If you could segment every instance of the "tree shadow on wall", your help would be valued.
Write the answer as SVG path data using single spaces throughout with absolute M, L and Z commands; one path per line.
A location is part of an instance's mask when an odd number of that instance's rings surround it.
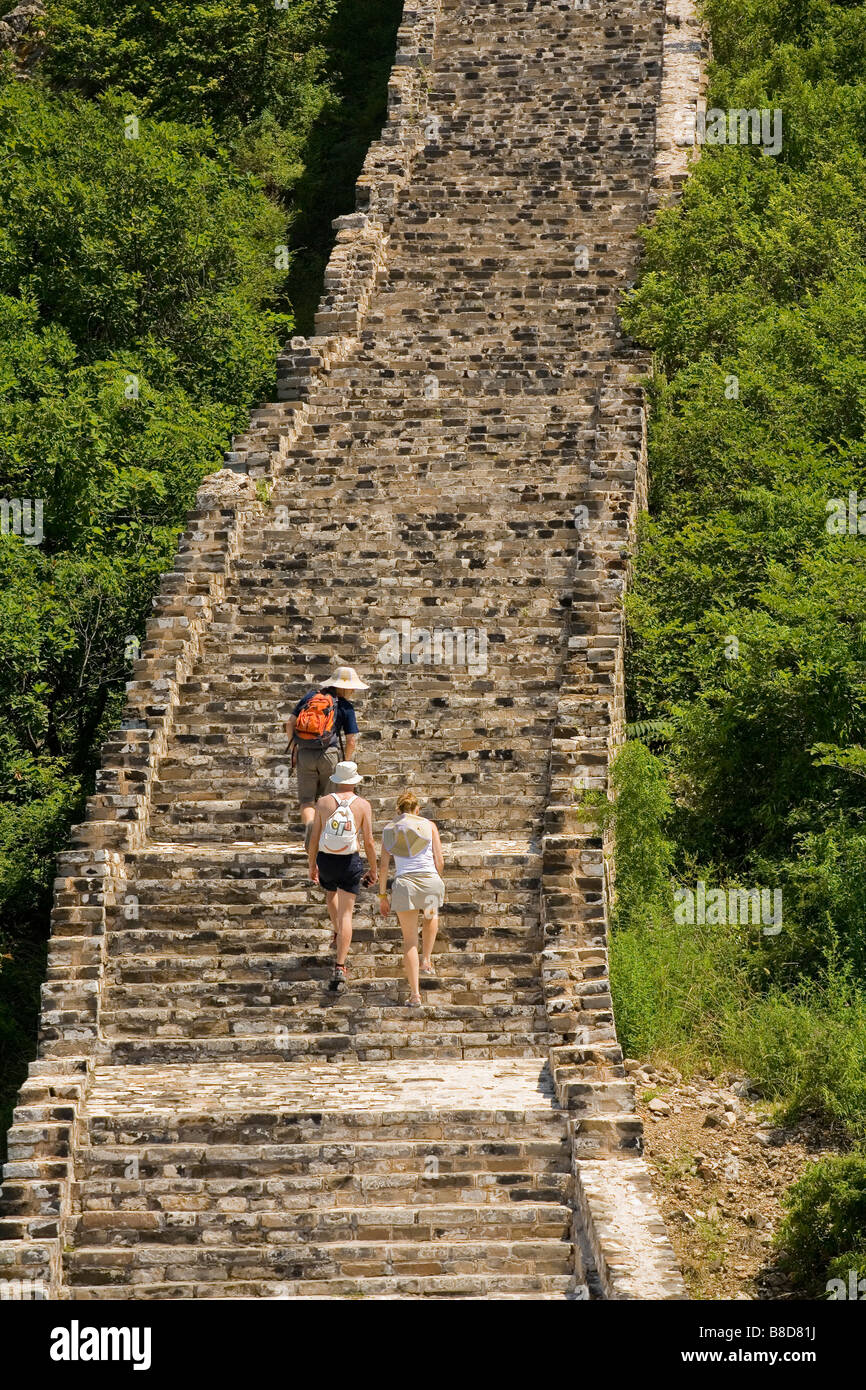
M 334 218 L 354 211 L 354 188 L 370 144 L 378 138 L 386 115 L 388 82 L 394 59 L 397 33 L 403 10 L 403 0 L 341 0 L 325 41 L 331 57 L 329 76 L 338 102 L 329 107 L 314 127 L 301 153 L 305 171 L 293 189 L 294 216 L 291 233 L 292 263 L 287 282 L 287 297 L 295 313 L 297 333 L 309 336 L 313 331 L 315 313 L 322 293 L 324 272 L 335 238 L 330 224 Z

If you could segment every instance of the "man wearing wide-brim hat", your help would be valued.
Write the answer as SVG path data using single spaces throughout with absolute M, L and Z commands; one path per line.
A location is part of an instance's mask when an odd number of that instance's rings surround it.
M 339 665 L 318 689 L 309 690 L 296 706 L 286 725 L 291 744 L 293 765 L 297 771 L 298 798 L 307 847 L 317 801 L 329 790 L 331 776 L 340 758 L 352 759 L 357 745 L 358 727 L 355 709 L 349 698 L 354 692 L 369 689 L 353 667 Z
M 347 958 L 351 943 L 353 911 L 363 881 L 370 885 L 376 880 L 377 867 L 371 804 L 355 791 L 362 779 L 354 762 L 344 761 L 337 765 L 331 777 L 329 791 L 317 804 L 308 842 L 309 878 L 325 891 L 335 950 L 334 972 L 330 987 L 334 992 L 343 989 L 347 982 Z M 367 873 L 359 849 L 362 843 L 367 859 Z

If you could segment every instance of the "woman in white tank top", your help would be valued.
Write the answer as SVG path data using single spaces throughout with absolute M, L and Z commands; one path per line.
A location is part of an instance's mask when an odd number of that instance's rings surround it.
M 379 894 L 381 915 L 386 917 L 392 908 L 399 920 L 403 936 L 404 966 L 410 990 L 409 1007 L 421 1007 L 420 974 L 434 975 L 431 956 L 438 929 L 438 914 L 445 897 L 445 886 L 441 876 L 444 869 L 444 859 L 438 829 L 433 821 L 420 816 L 420 803 L 414 792 L 404 792 L 397 801 L 398 818 L 385 826 L 379 869 Z M 386 891 L 391 858 L 395 865 L 391 898 Z M 418 955 L 418 922 L 423 912 L 421 961 Z

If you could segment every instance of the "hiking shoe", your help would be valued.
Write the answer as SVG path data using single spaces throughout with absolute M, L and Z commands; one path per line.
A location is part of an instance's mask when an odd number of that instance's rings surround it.
M 346 965 L 335 964 L 332 978 L 329 986 L 330 990 L 336 992 L 340 991 L 346 987 L 348 980 L 348 973 Z

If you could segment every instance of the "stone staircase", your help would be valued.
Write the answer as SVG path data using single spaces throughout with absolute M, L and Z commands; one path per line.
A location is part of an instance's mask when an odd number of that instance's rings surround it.
M 293 340 L 278 362 L 278 402 L 259 408 L 219 474 L 202 489 L 173 573 L 164 578 L 121 728 L 106 747 L 96 797 L 59 869 L 40 1052 L 14 1118 L 0 1220 L 0 1276 L 35 1279 L 58 1298 L 494 1298 L 681 1297 L 682 1289 L 640 1158 L 640 1131 L 614 1030 L 607 982 L 604 846 L 575 810 L 574 786 L 603 786 L 622 720 L 622 593 L 631 527 L 642 489 L 642 358 L 618 337 L 615 302 L 631 274 L 653 184 L 665 17 L 661 0 L 575 7 L 570 0 L 417 0 L 405 10 L 386 126 L 358 184 L 358 214 L 341 220 L 314 340 Z M 308 885 L 282 724 L 297 698 L 340 659 L 358 666 L 372 686 L 357 706 L 362 729 L 357 756 L 379 830 L 404 786 L 419 788 L 444 837 L 448 897 L 423 1010 L 408 1012 L 396 923 L 379 918 L 372 894 L 359 899 L 348 991 L 329 994 L 330 934 L 321 894 Z M 605 1173 L 614 1167 L 617 1210 L 605 1207 Z
M 447 1065 L 408 1062 L 363 1068 L 318 1061 L 298 1073 L 276 1064 L 192 1066 L 178 1076 L 176 1066 L 111 1067 L 100 1071 L 91 1099 L 90 1143 L 81 1160 L 80 1200 L 67 1276 L 74 1298 L 305 1297 L 303 1296 L 561 1298 L 573 1288 L 570 1146 L 562 1114 L 557 1111 L 539 1061 Z
M 547 1023 L 538 965 L 542 939 L 536 904 L 522 902 L 534 882 L 528 856 L 504 851 L 487 854 L 473 846 L 474 870 L 458 856 L 449 874 L 458 899 L 443 914 L 439 975 L 427 989 L 428 1006 L 422 1017 L 406 1017 L 399 935 L 378 913 L 372 893 L 357 911 L 350 988 L 335 999 L 329 994 L 330 934 L 319 891 L 310 891 L 302 848 L 263 852 L 251 849 L 215 854 L 209 846 L 170 846 L 137 853 L 132 868 L 140 902 L 138 920 L 114 935 L 102 1019 L 114 1056 L 122 1061 L 247 1057 L 257 1060 L 348 1055 L 370 1061 L 427 1056 L 434 1035 L 437 1056 L 447 1057 L 539 1055 L 547 1041 Z M 480 901 L 491 874 L 501 877 L 503 900 Z M 539 868 L 535 869 L 535 894 L 538 898 Z

